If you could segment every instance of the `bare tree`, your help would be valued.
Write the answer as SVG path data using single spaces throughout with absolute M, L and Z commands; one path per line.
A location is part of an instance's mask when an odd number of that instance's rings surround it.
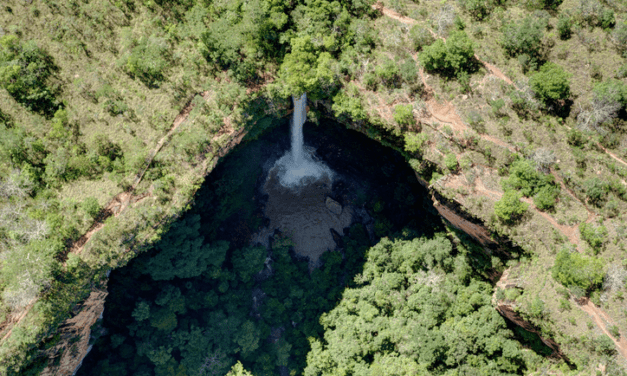
M 12 197 L 23 198 L 28 196 L 32 191 L 33 187 L 33 183 L 27 176 L 22 174 L 21 170 L 14 170 L 6 179 L 0 182 L 0 197 L 7 198 L 7 199 Z
M 555 155 L 553 151 L 545 148 L 538 148 L 532 155 L 532 159 L 536 164 L 537 169 L 544 172 L 548 172 L 550 167 L 555 163 L 556 159 Z
M 454 22 L 456 16 L 454 8 L 451 4 L 445 4 L 441 9 L 440 7 L 440 11 L 434 18 L 434 24 L 438 35 L 445 36 L 448 34 L 448 30 Z
M 604 96 L 595 96 L 591 102 L 589 108 L 585 109 L 580 107 L 580 111 L 577 117 L 577 128 L 583 131 L 594 131 L 602 135 L 604 135 L 609 132 L 600 125 L 611 119 L 616 118 L 621 107 L 620 103 L 617 101 L 612 99 L 610 95 L 606 95 Z

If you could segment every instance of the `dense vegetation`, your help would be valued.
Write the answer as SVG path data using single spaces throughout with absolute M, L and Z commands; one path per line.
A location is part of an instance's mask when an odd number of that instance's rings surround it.
M 537 366 L 539 372 L 594 373 L 600 363 L 607 374 L 619 374 L 612 339 L 595 335 L 596 325 L 576 307 L 573 299 L 586 295 L 616 323 L 609 332 L 614 339 L 627 333 L 625 258 L 627 254 L 627 112 L 627 8 L 621 2 L 590 0 L 451 1 L 439 2 L 384 0 L 381 4 L 408 18 L 397 21 L 373 9 L 369 0 L 227 1 L 193 0 L 116 1 L 6 0 L 0 7 L 0 336 L 0 374 L 36 374 L 59 349 L 58 326 L 94 287 L 100 286 L 108 269 L 120 267 L 150 248 L 189 205 L 197 189 L 232 136 L 245 130 L 252 139 L 285 115 L 290 95 L 308 91 L 312 122 L 327 114 L 399 151 L 437 194 L 456 202 L 473 217 L 480 219 L 497 239 L 509 239 L 532 256 L 508 264 L 517 287 L 504 290 L 497 301 L 509 303 L 545 337 L 555 339 L 572 362 L 570 372 L 564 363 Z M 197 278 L 217 268 L 218 258 L 180 254 L 180 248 L 164 246 L 155 262 L 186 267 L 154 274 L 157 285 L 182 278 Z M 188 103 L 194 108 L 157 154 L 152 151 Z M 199 246 L 216 257 L 221 255 L 226 244 L 213 242 Z M 333 343 L 320 333 L 318 350 L 326 355 Z M 228 197 L 234 205 L 221 214 L 226 216 L 242 202 L 243 192 Z M 231 244 L 224 263 L 232 268 L 228 254 L 244 248 Z M 177 226 L 168 236 L 192 230 Z M 88 233 L 94 235 L 83 247 L 81 236 Z M 146 295 L 150 307 L 164 308 Z M 499 77 L 491 67 L 496 67 L 512 84 Z M 187 249 L 196 249 L 199 244 L 181 243 Z M 462 121 L 449 123 L 454 112 Z M 258 367 L 242 358 L 245 367 Z M 141 324 L 154 330 L 147 318 Z M 206 239 L 216 234 L 199 234 Z

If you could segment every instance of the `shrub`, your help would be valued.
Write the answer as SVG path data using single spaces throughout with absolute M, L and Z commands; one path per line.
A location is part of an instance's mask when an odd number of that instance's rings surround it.
M 592 27 L 600 27 L 607 30 L 615 25 L 615 18 L 613 10 L 604 6 L 598 0 L 580 0 L 578 6 L 576 15 L 579 19 L 580 23 L 585 23 Z
M 418 67 L 414 59 L 410 57 L 403 62 L 400 67 L 400 75 L 404 83 L 412 84 L 419 80 L 419 76 Z
M 559 190 L 555 186 L 549 185 L 545 185 L 537 192 L 533 198 L 536 207 L 541 210 L 545 210 L 552 209 L 555 205 L 557 198 L 559 194 Z
M 377 65 L 375 69 L 375 73 L 381 82 L 384 86 L 389 88 L 398 87 L 400 83 L 400 72 L 398 67 L 396 63 L 392 60 L 386 57 L 382 64 Z
M 502 115 L 500 111 L 505 105 L 505 103 L 503 99 L 502 98 L 498 98 L 498 99 L 491 101 L 490 100 L 491 112 L 492 114 L 497 117 Z
M 414 50 L 421 51 L 424 47 L 432 44 L 435 40 L 435 39 L 429 30 L 420 26 L 416 25 L 411 28 L 410 33 L 410 39 L 413 45 Z
M 504 194 L 500 200 L 495 203 L 495 213 L 498 218 L 504 222 L 509 223 L 515 222 L 517 220 L 526 212 L 528 208 L 528 204 L 520 201 L 520 199 L 522 196 L 519 192 L 511 190 L 507 190 Z
M 537 318 L 541 318 L 546 314 L 546 310 L 545 303 L 543 300 L 536 296 L 536 298 L 530 303 L 529 308 L 529 312 L 532 316 Z
M 524 0 L 524 4 L 529 8 L 534 9 L 549 9 L 554 10 L 558 8 L 559 6 L 563 1 L 564 0 Z
M 566 287 L 579 287 L 589 292 L 601 285 L 605 273 L 604 268 L 604 262 L 600 259 L 583 255 L 575 251 L 571 253 L 568 249 L 563 249 L 556 255 L 555 263 L 552 269 L 552 277 Z
M 165 58 L 168 51 L 168 44 L 166 40 L 153 35 L 149 37 L 142 37 L 138 40 L 131 43 L 131 49 L 123 57 L 124 68 L 129 75 L 139 78 L 143 83 L 150 87 L 156 86 L 159 81 L 163 80 L 163 74 L 168 65 L 168 61 Z
M 560 39 L 565 40 L 569 39 L 571 37 L 572 31 L 572 21 L 570 17 L 566 15 L 561 15 L 558 20 L 557 25 L 557 29 Z
M 595 351 L 602 355 L 614 355 L 616 352 L 615 344 L 608 335 L 603 334 L 595 340 Z
M 55 101 L 54 96 L 55 89 L 48 85 L 49 79 L 57 69 L 50 56 L 40 49 L 34 41 L 20 42 L 15 35 L 6 35 L 0 39 L 0 85 L 18 102 L 30 110 L 41 113 L 47 116 L 52 116 L 59 106 Z
M 98 214 L 99 213 L 101 208 L 97 200 L 93 197 L 88 197 L 82 202 L 81 206 L 83 210 L 87 214 L 92 218 L 95 218 Z
M 625 57 L 627 52 L 627 22 L 622 22 L 615 26 L 614 30 L 611 35 L 613 41 L 617 50 Z
M 479 133 L 485 133 L 485 131 L 484 120 L 479 112 L 475 111 L 471 111 L 468 115 L 467 121 L 472 128 Z
M 450 77 L 456 76 L 461 72 L 471 72 L 475 70 L 476 66 L 474 58 L 474 45 L 465 32 L 458 31 L 451 34 L 445 43 L 440 39 L 431 45 L 424 48 L 421 54 L 421 59 L 427 71 L 438 72 Z
M 573 129 L 569 131 L 567 138 L 567 143 L 572 146 L 578 147 L 582 146 L 584 142 L 584 138 L 582 132 L 579 131 L 575 129 Z
M 543 32 L 545 25 L 541 20 L 539 20 L 528 17 L 518 22 L 509 24 L 504 27 L 501 42 L 502 46 L 511 57 L 515 57 L 524 54 L 528 55 L 530 59 L 536 60 L 540 58 L 541 53 Z
M 619 329 L 617 325 L 612 325 L 607 328 L 610 333 L 614 338 L 619 339 L 620 337 L 620 333 Z
M 570 96 L 570 81 L 571 74 L 567 72 L 560 66 L 552 62 L 550 62 L 543 65 L 538 72 L 531 77 L 529 83 L 537 98 L 546 105 L 553 104 L 560 100 L 567 100 Z
M 402 127 L 409 127 L 416 124 L 413 114 L 413 106 L 410 104 L 404 105 L 400 104 L 395 107 L 394 119 L 396 123 Z
M 366 89 L 376 91 L 378 81 L 377 77 L 374 73 L 370 72 L 364 74 L 363 78 L 363 82 Z
M 428 137 L 425 133 L 408 133 L 410 132 L 404 134 L 405 142 L 405 150 L 412 153 L 421 150 L 425 142 L 427 141 Z
M 496 5 L 495 0 L 459 0 L 461 7 L 471 15 L 475 20 L 480 21 L 489 15 Z
M 601 102 L 605 101 L 608 102 L 617 102 L 623 107 L 627 105 L 627 85 L 619 80 L 613 79 L 610 79 L 597 83 L 596 83 L 593 89 L 594 96 L 594 100 Z
M 605 200 L 607 191 L 607 184 L 603 181 L 596 177 L 588 180 L 584 183 L 586 195 L 591 203 L 599 207 Z
M 523 118 L 527 118 L 531 112 L 538 110 L 538 105 L 536 101 L 532 97 L 532 95 L 525 91 L 519 90 L 513 90 L 509 93 L 509 97 L 512 102 L 512 108 L 517 114 L 519 116 Z
M 456 157 L 454 153 L 449 153 L 445 156 L 444 161 L 444 163 L 447 169 L 451 171 L 452 172 L 454 172 L 458 170 L 458 162 Z
M 603 247 L 605 242 L 608 235 L 607 230 L 605 226 L 595 226 L 591 224 L 586 223 L 582 223 L 579 227 L 579 231 L 582 239 L 586 241 L 594 250 L 595 254 L 599 252 Z

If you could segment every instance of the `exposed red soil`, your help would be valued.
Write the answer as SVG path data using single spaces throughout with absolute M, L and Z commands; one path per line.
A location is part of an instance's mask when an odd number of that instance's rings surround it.
M 186 119 L 193 108 L 193 104 L 191 100 L 180 113 L 176 117 L 171 128 L 168 132 L 155 146 L 152 151 L 150 157 L 147 158 L 141 171 L 138 172 L 130 189 L 117 195 L 107 203 L 85 234 L 71 244 L 65 253 L 59 256 L 61 260 L 66 261 L 68 253 L 80 254 L 91 237 L 104 227 L 104 222 L 112 215 L 117 216 L 132 203 L 138 202 L 149 196 L 149 194 L 143 194 L 139 197 L 133 196 L 133 192 L 139 184 L 154 158 L 163 146 L 176 130 Z M 22 310 L 16 319 L 6 322 L 3 329 L 10 327 L 6 334 L 2 338 L 0 342 L 4 340 L 10 336 L 13 328 L 21 322 L 27 315 L 34 302 Z M 201 96 L 206 97 L 209 92 L 204 92 Z M 75 322 L 68 321 L 69 325 L 76 325 Z M 103 295 L 101 305 L 104 306 L 104 297 Z
M 617 350 L 622 357 L 627 361 L 627 340 L 625 337 L 625 333 L 621 333 L 619 340 L 612 336 L 607 329 L 607 327 L 615 324 L 607 314 L 601 309 L 595 305 L 585 297 L 582 304 L 577 303 L 579 307 L 591 317 L 604 334 L 611 338 L 615 345 Z
M 420 75 L 428 95 L 426 103 L 431 113 L 430 118 L 424 119 L 431 123 L 435 120 L 441 122 L 449 124 L 459 136 L 468 128 L 461 119 L 452 104 L 446 101 L 442 104 L 437 103 L 433 98 L 433 90 L 427 85 L 425 75 L 421 68 Z M 622 357 L 627 359 L 627 341 L 624 335 L 618 340 L 614 339 L 607 331 L 601 318 L 610 323 L 609 316 L 602 310 L 589 301 L 579 307 L 592 316 L 595 322 L 615 343 Z M 530 208 L 538 213 L 570 240 L 581 253 L 581 248 L 578 227 L 561 225 L 548 213 L 538 210 L 529 198 L 522 199 L 530 205 Z M 379 2 L 372 6 L 384 15 L 409 25 L 418 24 L 415 20 L 401 15 L 394 11 L 385 7 Z M 483 184 L 480 178 L 476 178 L 474 188 L 477 193 L 490 198 L 501 197 L 502 193 L 487 189 Z M 509 84 L 513 85 L 512 81 L 493 65 L 481 60 L 475 55 L 476 59 L 481 62 L 488 72 Z M 587 205 L 576 197 L 572 191 L 568 189 L 560 178 L 553 173 L 559 183 L 573 198 L 582 203 L 588 212 L 587 224 L 597 216 Z M 482 139 L 516 152 L 516 148 L 495 137 L 487 135 L 481 135 Z M 441 206 L 438 210 L 448 221 L 456 221 L 459 225 L 464 226 L 459 220 L 448 208 L 443 210 Z M 608 150 L 599 143 L 596 145 L 611 157 L 627 167 L 627 162 L 623 160 Z M 515 321 L 517 314 L 503 307 L 501 314 Z M 551 340 L 542 339 L 547 345 L 563 356 L 556 343 Z M 446 185 L 451 188 L 457 188 L 468 185 L 450 183 Z M 522 326 L 529 323 L 522 321 L 521 323 L 515 322 Z M 435 36 L 434 31 L 429 31 Z M 468 230 L 473 231 L 469 226 Z M 627 181 L 622 183 L 627 185 Z

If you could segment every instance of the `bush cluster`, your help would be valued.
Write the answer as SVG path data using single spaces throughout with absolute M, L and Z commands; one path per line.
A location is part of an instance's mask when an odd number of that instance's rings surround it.
M 504 191 L 519 191 L 523 197 L 533 197 L 535 206 L 541 210 L 548 210 L 553 208 L 559 194 L 559 186 L 555 184 L 553 175 L 548 174 L 544 174 L 536 170 L 531 161 L 524 159 L 520 159 L 512 163 L 509 172 L 509 176 L 500 182 Z
M 543 65 L 538 72 L 531 77 L 529 83 L 537 98 L 546 106 L 554 105 L 569 98 L 571 94 L 570 89 L 570 79 L 572 75 L 564 70 L 562 67 L 552 62 L 550 62 Z
M 44 51 L 38 47 L 34 40 L 23 42 L 15 35 L 6 35 L 0 38 L 0 87 L 4 88 L 18 102 L 30 110 L 41 113 L 47 116 L 52 116 L 59 106 L 55 99 L 55 93 L 58 89 L 50 84 L 50 78 L 57 69 L 51 57 Z
M 458 0 L 462 8 L 463 9 L 470 14 L 473 19 L 480 21 L 487 17 L 497 5 L 495 0 Z
M 512 57 L 521 57 L 525 60 L 530 60 L 529 68 L 533 68 L 537 65 L 538 61 L 542 60 L 542 42 L 543 32 L 546 27 L 545 20 L 527 17 L 522 20 L 508 24 L 503 28 L 503 32 L 501 40 L 501 44 L 507 54 Z
M 592 248 L 596 254 L 602 249 L 604 245 L 607 240 L 608 232 L 605 226 L 600 225 L 596 226 L 592 224 L 586 223 L 582 223 L 579 227 L 579 231 L 582 239 L 586 241 Z
M 437 72 L 449 77 L 458 77 L 464 73 L 473 73 L 476 69 L 476 62 L 474 56 L 474 46 L 472 42 L 464 31 L 457 31 L 450 34 L 445 43 L 439 39 L 429 46 L 423 48 L 423 52 L 420 54 L 420 58 L 426 70 L 433 72 Z
M 501 199 L 495 203 L 494 214 L 502 221 L 506 223 L 513 223 L 520 219 L 524 213 L 528 210 L 529 205 L 521 201 L 522 193 L 512 190 L 506 190 Z
M 572 252 L 566 249 L 562 249 L 556 256 L 555 263 L 552 269 L 552 274 L 553 278 L 562 284 L 567 287 L 575 286 L 583 289 L 589 293 L 593 290 L 601 286 L 605 272 L 605 267 L 604 262 L 600 259 L 583 255 L 577 252 Z

